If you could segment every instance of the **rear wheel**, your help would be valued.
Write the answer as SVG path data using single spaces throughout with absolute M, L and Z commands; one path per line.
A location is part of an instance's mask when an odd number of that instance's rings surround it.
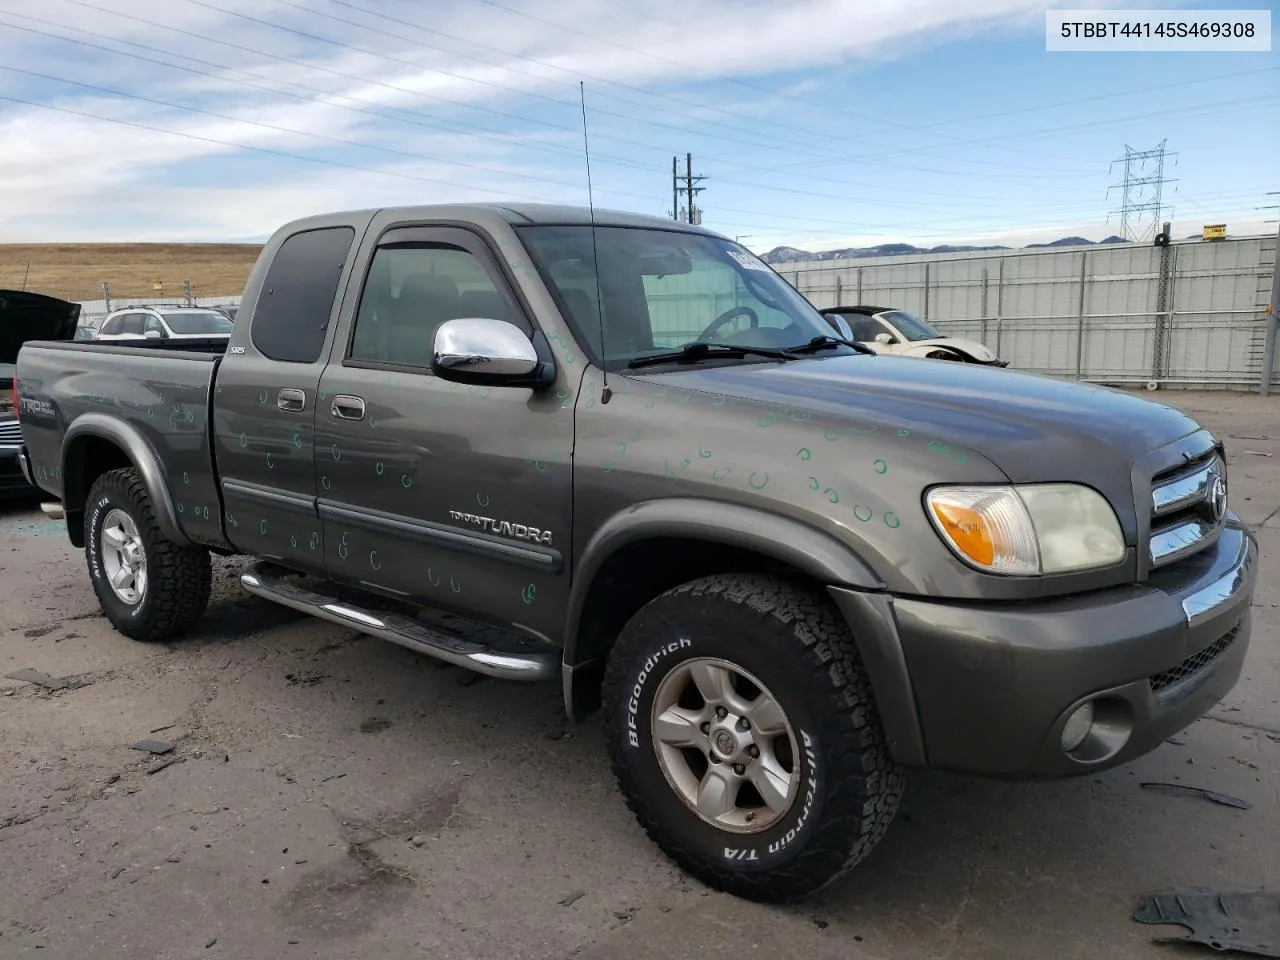
M 103 473 L 91 487 L 85 514 L 85 552 L 92 585 L 107 618 L 120 633 L 138 641 L 161 641 L 175 638 L 190 629 L 205 613 L 211 589 L 211 563 L 208 551 L 198 547 L 182 546 L 167 539 L 159 529 L 146 489 L 134 469 L 122 468 Z
M 811 588 L 761 576 L 713 576 L 677 587 L 647 604 L 624 628 L 611 654 L 605 678 L 605 726 L 613 767 L 627 802 L 651 838 L 682 867 L 712 887 L 757 901 L 798 900 L 830 883 L 858 864 L 884 836 L 901 799 L 904 780 L 890 759 L 867 677 L 844 625 L 824 594 Z

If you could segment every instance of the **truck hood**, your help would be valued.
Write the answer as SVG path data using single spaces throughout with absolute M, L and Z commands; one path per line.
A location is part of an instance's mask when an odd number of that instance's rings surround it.
M 908 429 L 953 446 L 966 446 L 994 464 L 1014 482 L 1083 482 L 1133 507 L 1130 463 L 1144 454 L 1199 430 L 1199 425 L 1180 411 L 1116 390 L 1034 374 L 984 366 L 885 356 L 852 355 L 776 363 L 752 363 L 699 367 L 670 374 L 652 373 L 642 378 L 659 385 L 759 401 L 770 406 Z
M 12 376 L 12 365 L 16 364 L 18 353 L 23 343 L 33 340 L 70 340 L 74 334 L 81 311 L 81 304 L 27 291 L 0 290 L 0 369 L 7 369 L 7 375 Z

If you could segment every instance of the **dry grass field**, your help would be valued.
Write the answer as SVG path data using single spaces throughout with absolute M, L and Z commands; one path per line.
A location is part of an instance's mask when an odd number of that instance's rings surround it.
M 25 275 L 25 289 L 71 300 L 95 300 L 103 298 L 102 283 L 107 281 L 112 299 L 154 298 L 158 295 L 152 284 L 157 281 L 163 283 L 162 296 L 175 299 L 184 295 L 184 281 L 191 280 L 194 296 L 239 296 L 261 247 L 253 244 L 168 244 L 153 243 L 69 244 L 0 244 L 0 289 L 22 289 Z

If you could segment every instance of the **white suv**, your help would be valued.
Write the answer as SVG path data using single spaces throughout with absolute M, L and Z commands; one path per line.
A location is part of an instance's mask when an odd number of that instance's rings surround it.
M 148 306 L 126 308 L 112 312 L 102 323 L 93 339 L 100 341 L 115 341 L 145 339 L 177 340 L 190 339 L 229 339 L 233 326 L 232 321 L 223 313 L 208 308 L 190 307 Z

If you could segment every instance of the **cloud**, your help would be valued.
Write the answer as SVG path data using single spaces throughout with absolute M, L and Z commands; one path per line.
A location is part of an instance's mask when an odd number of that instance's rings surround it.
M 362 202 L 393 203 L 510 198 L 583 202 L 577 77 L 587 77 L 599 201 L 658 213 L 671 197 L 667 158 L 709 130 L 759 156 L 822 156 L 833 152 L 786 132 L 801 110 L 806 125 L 849 133 L 850 119 L 788 101 L 785 96 L 822 100 L 823 70 L 903 45 L 934 42 L 1016 19 L 1041 16 L 1045 3 L 1031 0 L 752 0 L 638 0 L 629 5 L 573 0 L 551 4 L 504 0 L 529 15 L 523 17 L 481 0 L 356 0 L 51 0 L 43 7 L 0 8 L 0 65 L 0 118 L 0 241 L 155 235 L 216 238 L 270 232 L 279 218 Z M 766 98 L 756 85 L 766 76 L 798 71 L 781 98 Z M 869 130 L 893 127 L 891 118 Z

